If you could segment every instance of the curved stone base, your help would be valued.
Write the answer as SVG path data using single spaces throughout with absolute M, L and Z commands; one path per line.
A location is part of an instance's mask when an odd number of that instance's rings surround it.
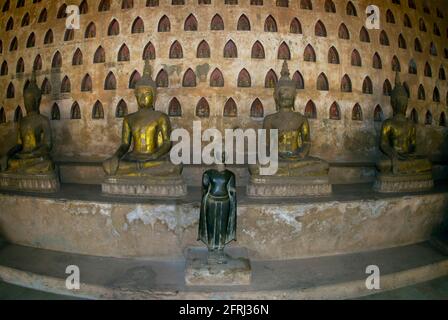
M 295 197 L 313 197 L 330 195 L 332 192 L 332 185 L 329 183 L 328 176 L 322 177 L 305 178 L 297 177 L 253 176 L 250 181 L 247 187 L 247 194 L 249 197 L 272 198 Z
M 127 196 L 132 196 L 161 197 L 166 197 L 170 198 L 183 197 L 187 195 L 187 187 L 181 176 L 175 177 L 154 178 L 128 177 L 106 177 L 102 185 L 102 192 L 105 194 Z
M 242 189 L 237 189 L 238 199 L 237 245 L 248 249 L 251 259 L 294 259 L 371 250 L 410 244 L 429 239 L 433 230 L 441 224 L 448 207 L 448 190 L 444 189 L 426 193 L 393 195 L 373 193 L 370 185 L 334 186 L 332 195 L 322 198 L 285 198 L 279 199 L 247 198 Z M 172 199 L 134 198 L 103 195 L 99 186 L 62 185 L 60 193 L 48 195 L 20 195 L 9 192 L 0 194 L 0 234 L 9 242 L 38 248 L 97 256 L 122 257 L 133 257 L 177 259 L 184 256 L 186 248 L 197 245 L 197 238 L 201 193 L 200 189 L 190 189 L 188 198 Z
M 433 178 L 431 173 L 426 174 L 403 175 L 383 174 L 378 174 L 374 184 L 374 190 L 378 192 L 387 193 L 414 192 L 429 190 L 434 187 L 434 183 Z
M 0 189 L 16 191 L 34 192 L 45 193 L 50 193 L 57 192 L 60 187 L 59 179 L 56 173 L 44 174 L 39 174 L 33 175 L 13 173 L 0 173 Z
M 6 282 L 39 290 L 90 299 L 212 299 L 217 300 L 242 299 L 349 299 L 395 289 L 438 278 L 448 274 L 448 257 L 441 255 L 425 243 L 415 245 L 383 250 L 344 255 L 286 261 L 252 261 L 253 271 L 251 285 L 225 286 L 189 286 L 184 282 L 185 259 L 170 261 L 159 260 L 103 258 L 69 254 L 10 245 L 0 249 L 0 279 Z M 66 285 L 66 269 L 68 265 L 76 265 L 80 268 L 81 281 L 79 290 L 67 290 Z M 366 278 L 371 275 L 365 271 L 368 265 L 377 265 L 380 271 L 380 289 L 366 289 Z

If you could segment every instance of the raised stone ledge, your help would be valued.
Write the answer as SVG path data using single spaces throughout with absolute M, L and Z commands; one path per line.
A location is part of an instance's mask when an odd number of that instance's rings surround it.
M 448 188 L 441 185 L 430 191 L 417 193 L 383 194 L 374 192 L 371 185 L 335 185 L 331 195 L 325 197 L 268 199 L 246 197 L 243 189 L 238 187 L 238 228 L 237 232 L 238 246 L 247 248 L 252 259 L 291 259 L 370 250 L 414 243 L 428 239 L 435 228 L 441 224 L 448 208 Z M 28 194 L 0 191 L 0 222 L 2 235 L 10 242 L 45 249 L 91 255 L 121 257 L 160 257 L 175 259 L 183 256 L 185 248 L 197 245 L 197 233 L 201 194 L 200 188 L 189 188 L 189 197 L 174 199 L 135 198 L 102 195 L 100 186 L 62 185 L 60 192 L 52 194 Z
M 342 162 L 340 163 L 330 163 L 329 180 L 331 184 L 342 184 L 369 183 L 375 181 L 375 163 Z M 100 162 L 81 162 L 59 161 L 61 181 L 63 183 L 94 184 L 101 184 L 104 179 L 104 172 Z M 211 168 L 207 166 L 197 165 L 184 165 L 182 175 L 184 179 L 189 186 L 201 186 L 201 178 L 204 171 Z M 237 175 L 237 186 L 247 186 L 249 179 L 249 173 L 247 167 L 239 165 L 234 167 L 233 165 L 228 167 Z M 435 180 L 448 179 L 448 166 L 440 165 L 433 165 L 433 175 Z

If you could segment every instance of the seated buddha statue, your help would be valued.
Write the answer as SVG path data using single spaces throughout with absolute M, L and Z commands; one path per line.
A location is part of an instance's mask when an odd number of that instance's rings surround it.
M 294 111 L 296 95 L 296 85 L 294 81 L 290 79 L 286 60 L 283 65 L 280 78 L 275 89 L 274 96 L 277 112 L 265 117 L 263 127 L 266 131 L 267 137 L 270 137 L 270 129 L 278 129 L 278 168 L 276 176 L 288 176 L 295 177 L 328 175 L 329 166 L 328 163 L 309 155 L 311 146 L 310 127 L 307 118 L 299 112 Z M 259 165 L 250 167 L 251 174 L 259 174 Z
M 135 94 L 138 105 L 138 111 L 124 117 L 122 128 L 121 145 L 112 157 L 103 162 L 103 167 L 107 178 L 113 177 L 114 179 L 123 178 L 128 182 L 140 178 L 140 182 L 147 185 L 152 184 L 154 188 L 157 188 L 156 180 L 161 181 L 165 178 L 179 178 L 182 170 L 182 166 L 172 164 L 169 159 L 169 155 L 172 145 L 170 138 L 171 132 L 171 124 L 168 115 L 154 109 L 154 105 L 156 97 L 156 85 L 152 78 L 150 66 L 146 60 L 143 76 L 136 84 L 135 89 Z
M 268 185 L 271 182 L 277 185 L 276 189 L 261 186 L 257 192 L 254 188 L 248 187 L 248 195 L 262 195 L 261 189 L 274 191 L 272 196 L 296 196 L 309 193 L 313 195 L 331 193 L 331 186 L 328 182 L 328 178 L 329 164 L 321 159 L 310 156 L 311 140 L 309 123 L 306 117 L 299 112 L 294 111 L 296 95 L 296 84 L 290 77 L 287 62 L 285 61 L 282 67 L 281 76 L 277 84 L 274 92 L 274 96 L 277 112 L 265 117 L 262 129 L 266 129 L 266 136 L 270 138 L 270 130 L 274 129 L 278 130 L 278 170 L 273 176 L 266 176 L 260 175 L 260 165 L 250 165 L 249 168 L 252 182 Z M 309 188 L 303 186 L 295 190 L 291 185 L 304 184 L 308 184 Z M 317 184 L 321 187 L 315 188 L 311 187 Z M 282 191 L 276 194 L 277 190 L 287 190 L 286 192 Z M 279 187 L 283 184 L 288 187 Z M 268 138 L 268 146 L 271 143 Z
M 408 102 L 408 98 L 407 93 L 404 87 L 400 82 L 398 73 L 396 74 L 395 86 L 391 94 L 391 104 L 393 111 L 393 117 L 384 121 L 381 128 L 380 149 L 386 157 L 386 159 L 382 159 L 377 163 L 377 167 L 380 172 L 389 172 L 395 174 L 414 174 L 430 172 L 432 166 L 430 161 L 426 157 L 415 154 L 416 148 L 416 127 L 412 120 L 406 118 L 406 113 Z
M 0 165 L 2 171 L 8 173 L 33 174 L 45 174 L 52 173 L 55 168 L 50 155 L 52 147 L 52 137 L 50 123 L 48 118 L 40 114 L 41 91 L 36 83 L 34 72 L 31 81 L 28 87 L 24 89 L 24 102 L 27 114 L 19 120 L 17 128 L 17 144 L 9 150 L 7 154 L 2 157 Z
M 383 154 L 382 158 L 375 164 L 379 173 L 375 187 L 378 191 L 393 192 L 392 183 L 397 182 L 395 185 L 396 191 L 403 191 L 403 189 L 415 190 L 428 188 L 432 186 L 432 163 L 424 156 L 416 154 L 416 144 L 417 136 L 416 127 L 412 120 L 406 118 L 406 112 L 408 104 L 408 96 L 404 87 L 400 82 L 399 76 L 397 72 L 395 82 L 395 86 L 391 93 L 391 104 L 393 111 L 393 116 L 383 122 L 380 134 L 380 149 Z M 389 187 L 386 186 L 389 182 Z
M 6 154 L 0 158 L 0 187 L 4 189 L 39 192 L 53 192 L 59 190 L 59 180 L 50 153 L 52 149 L 52 134 L 49 119 L 40 114 L 41 92 L 36 83 L 36 79 L 34 71 L 29 85 L 24 90 L 24 103 L 27 115 L 19 120 L 17 126 L 17 142 Z

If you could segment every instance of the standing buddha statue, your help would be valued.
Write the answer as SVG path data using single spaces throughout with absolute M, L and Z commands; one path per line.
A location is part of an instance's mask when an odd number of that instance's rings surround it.
M 210 264 L 217 263 L 226 263 L 226 257 L 224 251 L 224 247 L 230 242 L 236 239 L 237 204 L 236 201 L 236 183 L 234 173 L 226 169 L 225 162 L 225 156 L 223 156 L 223 161 L 217 165 L 216 169 L 207 170 L 203 175 L 202 182 L 202 196 L 198 235 L 198 239 L 208 246 L 208 261 Z

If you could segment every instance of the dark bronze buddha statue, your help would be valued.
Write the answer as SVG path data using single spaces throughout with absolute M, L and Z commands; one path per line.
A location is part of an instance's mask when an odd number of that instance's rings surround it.
M 218 168 L 208 170 L 203 174 L 202 183 L 202 201 L 201 205 L 198 238 L 208 247 L 209 253 L 208 263 L 226 263 L 226 258 L 224 252 L 225 245 L 236 239 L 237 204 L 236 201 L 236 185 L 235 176 L 231 171 L 227 170 L 224 161 L 216 167 Z

